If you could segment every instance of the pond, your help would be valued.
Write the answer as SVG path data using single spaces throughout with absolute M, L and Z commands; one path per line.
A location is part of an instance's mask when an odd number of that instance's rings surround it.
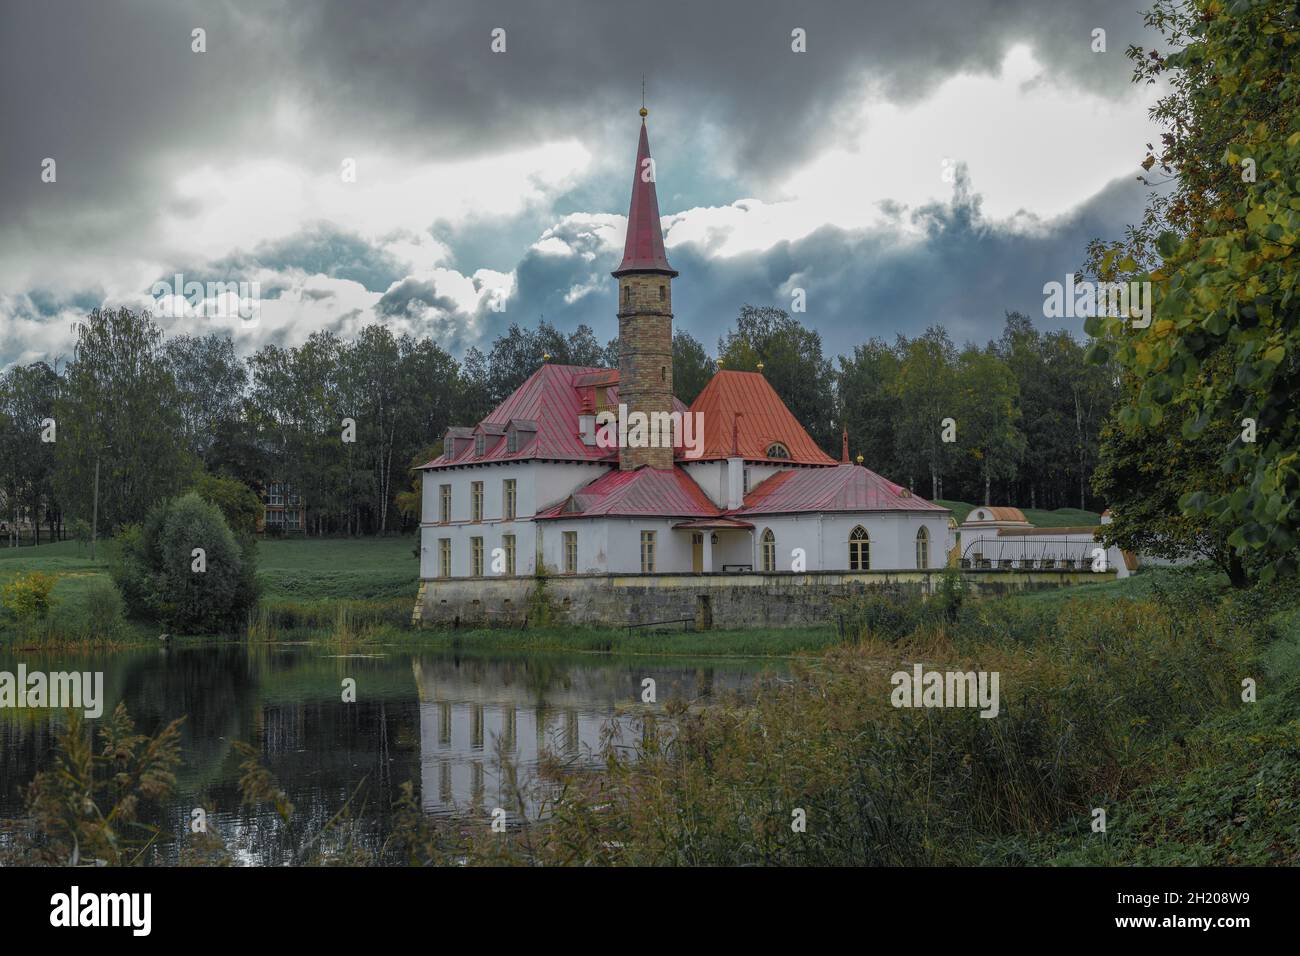
M 448 817 L 516 806 L 498 758 L 504 754 L 525 779 L 547 751 L 578 767 L 597 765 L 605 735 L 614 734 L 620 747 L 633 748 L 642 714 L 659 712 L 672 697 L 704 704 L 727 692 L 747 693 L 762 674 L 784 670 L 780 660 L 433 652 L 403 647 L 372 647 L 349 654 L 321 644 L 225 644 L 95 653 L 0 652 L 0 670 L 103 672 L 105 717 L 124 701 L 140 733 L 152 733 L 182 715 L 182 762 L 172 798 L 145 814 L 171 834 L 184 832 L 194 808 L 206 806 L 209 827 L 221 834 L 237 863 L 272 865 L 295 860 L 302 836 L 316 832 L 345 805 L 367 840 L 381 840 L 402 784 L 409 780 L 425 814 Z M 63 715 L 48 709 L 0 709 L 0 820 L 22 815 L 25 792 L 37 771 L 48 767 Z M 253 745 L 296 810 L 288 828 L 270 807 L 241 808 L 239 740 Z M 174 862 L 176 841 L 164 838 L 150 851 L 154 862 Z M 655 681 L 655 703 L 642 701 L 645 679 Z M 353 681 L 355 701 L 344 700 Z

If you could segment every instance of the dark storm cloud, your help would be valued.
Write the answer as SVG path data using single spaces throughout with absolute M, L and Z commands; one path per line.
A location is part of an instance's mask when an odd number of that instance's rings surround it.
M 381 292 L 405 275 L 404 266 L 392 257 L 357 235 L 328 222 L 319 222 L 291 236 L 258 244 L 252 251 L 234 253 L 192 272 L 215 278 L 236 277 L 261 269 L 276 271 L 300 270 L 308 274 L 355 281 L 370 291 Z
M 423 316 L 429 308 L 445 314 L 456 314 L 458 305 L 451 299 L 438 294 L 434 283 L 428 280 L 408 277 L 388 290 L 375 306 L 375 312 L 380 316 Z
M 993 70 L 1010 44 L 1029 40 L 1051 70 L 1117 95 L 1128 87 L 1130 69 L 1122 48 L 1141 33 L 1138 1 L 926 0 L 898 3 L 661 0 L 655 3 L 564 0 L 542 3 L 476 3 L 418 0 L 302 2 L 141 3 L 124 0 L 6 0 L 0 32 L 0 116 L 7 142 L 0 154 L 0 203 L 9 215 L 0 242 L 76 228 L 90 241 L 110 241 L 164 210 L 167 184 L 159 174 L 197 162 L 278 150 L 333 166 L 338 142 L 406 149 L 420 155 L 470 155 L 535 143 L 562 131 L 601 144 L 635 104 L 641 73 L 649 77 L 652 107 L 718 128 L 726 162 L 759 178 L 795 164 L 841 134 L 862 76 L 874 77 L 890 100 L 904 103 L 960 69 Z M 318 126 L 315 136 L 275 131 L 265 120 L 281 96 L 306 104 Z M 58 160 L 59 186 L 53 195 L 38 179 L 44 157 Z M 808 32 L 808 53 L 792 54 L 789 33 L 797 26 Z M 1091 53 L 1090 30 L 1107 28 L 1109 53 Z M 191 53 L 190 31 L 206 29 L 208 53 Z M 507 53 L 490 52 L 490 31 L 506 29 Z
M 1023 233 L 986 222 L 979 212 L 979 196 L 970 194 L 959 181 L 953 201 L 898 213 L 923 232 L 920 241 L 908 241 L 892 228 L 850 231 L 827 226 L 798 241 L 780 243 L 762 252 L 722 259 L 709 257 L 691 243 L 672 247 L 669 258 L 681 274 L 674 284 L 675 327 L 686 329 L 714 352 L 719 335 L 733 324 L 740 304 L 771 305 L 791 310 L 791 286 L 806 289 L 808 311 L 797 318 L 821 332 L 828 354 L 845 353 L 874 335 L 892 341 L 897 332 L 913 336 L 936 324 L 945 326 L 956 341 L 984 342 L 999 335 L 1006 310 L 1024 311 L 1045 327 L 1065 327 L 1082 338 L 1082 327 L 1042 319 L 1043 283 L 1064 278 L 1080 266 L 1087 241 L 1098 236 L 1117 235 L 1143 200 L 1143 188 L 1128 177 L 1114 182 L 1068 216 Z M 563 330 L 584 322 L 592 326 L 602 341 L 616 334 L 616 288 L 612 278 L 602 283 L 616 257 L 592 265 L 575 256 L 546 256 L 532 253 L 519 264 L 517 296 L 510 300 L 511 321 L 531 322 L 539 311 Z M 566 289 L 595 280 L 596 290 L 570 305 L 563 300 Z

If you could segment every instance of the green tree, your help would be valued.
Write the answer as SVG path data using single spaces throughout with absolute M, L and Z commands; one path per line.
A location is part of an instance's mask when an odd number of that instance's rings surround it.
M 686 404 L 691 404 L 716 373 L 717 369 L 716 363 L 707 354 L 703 345 L 684 330 L 679 330 L 674 333 L 672 345 L 673 363 L 673 386 L 676 397 Z
M 824 358 L 820 333 L 803 326 L 780 308 L 745 305 L 741 309 L 735 327 L 719 340 L 719 358 L 729 370 L 754 371 L 760 362 L 765 365 L 763 374 L 777 394 L 813 439 L 828 453 L 839 451 L 839 441 L 834 373 L 830 362 Z
M 1101 527 L 1100 538 L 1105 545 L 1176 561 L 1205 556 L 1214 561 L 1237 587 L 1244 586 L 1249 579 L 1240 555 L 1227 542 L 1228 534 L 1206 515 L 1183 513 L 1178 502 L 1189 482 L 1227 494 L 1232 482 L 1216 466 L 1217 451 L 1232 438 L 1227 423 L 1215 423 L 1194 439 L 1184 438 L 1178 431 L 1149 426 L 1126 430 L 1113 421 L 1105 425 L 1100 457 L 1091 481 L 1097 494 L 1110 503 L 1111 521 Z
M 1192 440 L 1214 426 L 1227 426 L 1235 435 L 1213 458 L 1235 486 L 1227 492 L 1190 477 L 1178 502 L 1185 513 L 1210 517 L 1249 568 L 1254 557 L 1267 561 L 1262 575 L 1294 574 L 1300 537 L 1300 416 L 1295 399 L 1300 383 L 1300 303 L 1296 302 L 1300 233 L 1300 92 L 1294 66 L 1300 43 L 1300 12 L 1279 0 L 1243 0 L 1230 4 L 1209 0 L 1195 4 L 1196 17 L 1160 21 L 1178 48 L 1159 62 L 1174 78 L 1179 110 L 1167 116 L 1178 151 L 1169 166 L 1195 193 L 1181 212 L 1155 224 L 1163 229 L 1154 245 L 1159 267 L 1142 272 L 1146 263 L 1120 244 L 1096 257 L 1099 274 L 1136 275 L 1153 283 L 1156 307 L 1151 327 L 1138 329 L 1118 317 L 1089 320 L 1089 332 L 1103 337 L 1093 355 L 1113 354 L 1135 384 L 1117 419 L 1127 429 L 1171 427 Z
M 162 343 L 161 354 L 169 366 L 175 385 L 175 403 L 183 424 L 186 445 L 192 455 L 205 464 L 209 464 L 219 436 L 237 421 L 241 410 L 247 379 L 247 370 L 236 356 L 232 339 L 216 333 L 201 337 L 182 335 L 173 336 Z
M 975 464 L 983 490 L 983 504 L 991 504 L 991 488 L 994 481 L 1008 481 L 1014 477 L 1018 461 L 1025 451 L 1025 439 L 1018 426 L 1020 421 L 1019 390 L 1015 377 L 1004 361 L 993 350 L 983 350 L 970 346 L 958 358 L 956 399 L 957 445 Z
M 899 408 L 898 424 L 895 435 L 895 447 L 902 475 L 906 476 L 908 486 L 914 488 L 917 476 L 929 475 L 931 499 L 943 498 L 943 478 L 951 463 L 954 444 L 944 441 L 944 419 L 956 419 L 958 410 L 955 369 L 955 349 L 944 328 L 933 326 L 917 339 L 900 341 L 900 363 L 896 385 Z
M 254 535 L 264 507 L 257 492 L 246 484 L 236 479 L 204 474 L 196 481 L 194 489 L 201 498 L 219 508 L 233 534 L 250 536 Z
M 77 340 L 56 407 L 58 427 L 56 489 L 69 512 L 84 519 L 92 518 L 95 465 L 99 462 L 99 530 L 140 521 L 154 503 L 175 492 L 194 470 L 194 459 L 186 452 L 182 420 L 177 408 L 175 383 L 161 348 L 162 332 L 147 312 L 139 314 L 125 308 L 114 311 L 97 309 L 76 325 Z
M 840 356 L 837 389 L 842 407 L 843 420 L 849 435 L 851 455 L 862 454 L 867 466 L 885 476 L 897 480 L 904 475 L 898 452 L 897 424 L 900 418 L 901 405 L 898 389 L 898 378 L 901 364 L 898 351 L 879 338 L 873 338 L 866 343 L 855 347 L 852 357 Z
M 133 526 L 121 535 L 119 560 L 111 566 L 114 578 L 131 613 L 153 619 L 183 634 L 228 633 L 243 623 L 257 599 L 254 554 L 243 550 L 218 507 L 192 492 L 155 506 L 141 526 Z
M 9 526 L 11 539 L 16 541 L 20 516 L 25 512 L 31 519 L 34 543 L 39 545 L 42 520 L 48 521 L 52 538 L 56 534 L 60 515 L 55 491 L 57 420 L 51 435 L 56 442 L 42 440 L 49 422 L 54 419 L 56 399 L 61 386 L 59 376 L 44 362 L 26 366 L 14 366 L 0 375 L 0 502 L 5 506 L 0 515 Z

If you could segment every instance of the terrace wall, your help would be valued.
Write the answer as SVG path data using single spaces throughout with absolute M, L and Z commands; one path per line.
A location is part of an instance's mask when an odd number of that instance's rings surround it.
M 697 629 L 806 626 L 835 622 L 839 602 L 881 587 L 910 589 L 928 595 L 939 589 L 940 571 L 900 571 L 722 574 L 600 574 L 533 577 L 423 580 L 412 623 L 452 627 L 527 627 L 539 624 L 619 627 L 690 618 Z M 1112 579 L 1115 572 L 1063 571 L 990 571 L 964 572 L 962 576 L 971 594 L 994 595 L 1024 590 L 1052 589 Z

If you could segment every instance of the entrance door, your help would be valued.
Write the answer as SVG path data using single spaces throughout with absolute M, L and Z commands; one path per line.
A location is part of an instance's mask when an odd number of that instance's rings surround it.
M 699 532 L 694 532 L 691 537 L 692 547 L 692 560 L 694 573 L 703 573 L 703 533 Z

